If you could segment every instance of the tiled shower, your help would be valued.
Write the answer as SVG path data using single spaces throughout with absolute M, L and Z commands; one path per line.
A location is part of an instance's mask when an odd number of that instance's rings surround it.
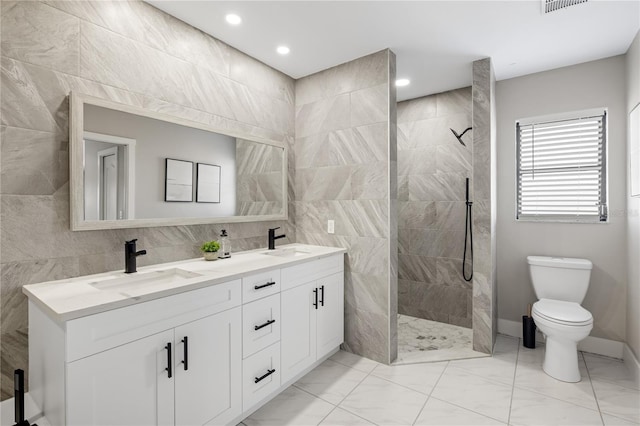
M 472 125 L 472 87 L 468 87 L 398 103 L 398 240 L 399 250 L 398 313 L 409 316 L 472 328 L 472 283 L 463 280 L 462 271 L 465 231 L 465 179 L 472 176 L 472 131 L 467 132 L 462 138 L 465 147 L 457 140 L 450 129 L 455 130 L 459 134 Z M 471 270 L 471 264 L 467 259 L 467 275 Z

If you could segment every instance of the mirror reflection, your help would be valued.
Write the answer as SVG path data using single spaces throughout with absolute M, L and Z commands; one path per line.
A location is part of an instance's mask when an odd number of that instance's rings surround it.
M 286 215 L 285 151 L 283 147 L 222 134 L 92 104 L 84 102 L 83 107 L 82 155 L 83 213 L 84 221 L 119 221 L 153 219 L 217 218 Z

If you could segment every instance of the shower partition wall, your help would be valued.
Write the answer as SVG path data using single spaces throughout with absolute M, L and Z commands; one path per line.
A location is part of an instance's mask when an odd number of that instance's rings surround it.
M 473 130 L 460 135 L 460 144 L 450 129 L 462 131 L 472 125 L 472 91 L 469 87 L 398 103 L 398 242 L 399 250 L 398 313 L 406 315 L 471 328 L 472 324 L 472 283 L 465 281 L 462 273 L 465 232 L 465 180 L 473 174 L 472 160 Z M 465 269 L 471 270 L 470 262 Z

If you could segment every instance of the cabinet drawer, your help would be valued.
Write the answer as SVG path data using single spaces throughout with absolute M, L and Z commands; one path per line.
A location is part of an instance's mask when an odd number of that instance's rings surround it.
M 336 273 L 344 271 L 344 253 L 334 255 L 313 261 L 281 269 L 281 277 L 282 281 L 281 290 L 283 291 Z
M 276 294 L 267 298 L 243 305 L 243 359 L 274 343 L 280 341 L 280 294 Z
M 257 353 L 243 361 L 243 411 L 247 410 L 280 387 L 280 343 L 276 343 Z
M 247 303 L 255 300 L 275 294 L 279 292 L 281 287 L 280 282 L 281 278 L 279 269 L 275 269 L 275 270 L 264 272 L 246 277 L 242 279 L 242 293 L 243 303 Z
M 231 282 L 219 284 L 105 312 L 73 320 L 67 322 L 66 361 L 70 362 L 183 324 L 241 305 L 241 284 L 239 279 Z

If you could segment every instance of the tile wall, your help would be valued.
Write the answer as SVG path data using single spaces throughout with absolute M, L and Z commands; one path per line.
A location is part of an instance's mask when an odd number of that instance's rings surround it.
M 265 246 L 268 227 L 281 226 L 289 242 L 295 241 L 293 190 L 294 80 L 143 2 L 35 1 L 2 1 L 1 10 L 1 141 L 1 287 L 1 398 L 10 397 L 13 368 L 27 368 L 27 306 L 21 285 L 123 268 L 122 244 L 126 239 L 139 238 L 139 247 L 148 249 L 148 255 L 139 259 L 141 265 L 198 257 L 201 241 L 215 238 L 222 227 L 228 230 L 235 250 Z M 185 118 L 212 126 L 283 142 L 289 147 L 289 221 L 242 224 L 185 226 L 123 230 L 71 232 L 69 227 L 68 108 L 67 94 L 72 90 Z
M 473 132 L 469 131 L 462 138 L 466 146 L 461 145 L 449 129 L 453 129 L 460 134 L 471 125 L 471 88 L 468 87 L 398 103 L 398 212 L 399 252 L 398 310 L 402 314 L 470 328 L 472 324 L 472 283 L 463 280 L 462 271 L 466 206 L 465 201 L 465 179 L 472 175 L 472 158 Z M 471 264 L 467 263 L 467 274 L 471 274 Z
M 472 108 L 473 120 L 473 218 L 474 240 L 473 311 L 473 350 L 491 354 L 497 333 L 496 248 L 496 143 L 495 78 L 491 60 L 487 58 L 473 62 Z
M 296 221 L 298 242 L 347 247 L 345 283 L 345 349 L 386 364 L 395 358 L 396 342 L 395 332 L 397 280 L 396 219 L 396 201 L 395 86 L 388 83 L 395 80 L 395 55 L 388 49 L 312 75 L 296 81 L 295 91 L 296 113 Z M 335 235 L 327 234 L 327 220 L 335 220 Z

